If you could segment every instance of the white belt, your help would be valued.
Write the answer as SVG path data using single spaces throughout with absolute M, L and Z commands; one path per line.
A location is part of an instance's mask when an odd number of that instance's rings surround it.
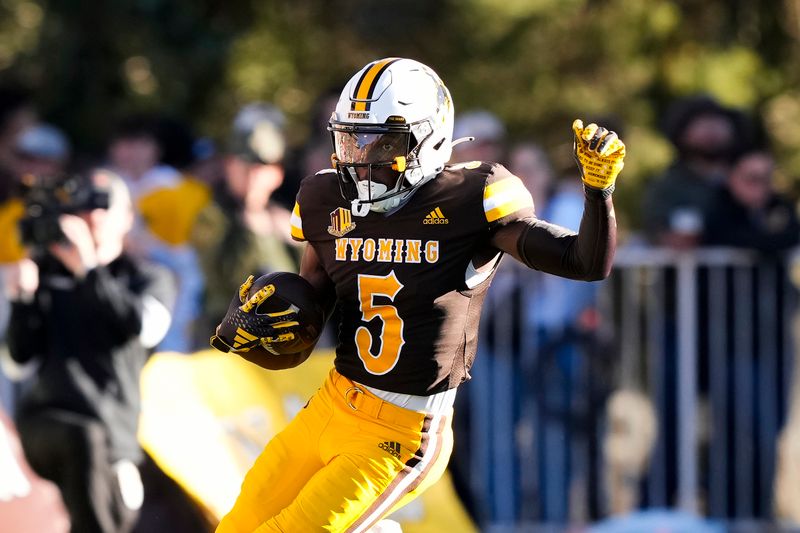
M 443 392 L 427 396 L 412 395 L 385 391 L 359 384 L 363 387 L 378 397 L 385 401 L 406 409 L 428 414 L 439 414 L 448 413 L 454 404 L 456 393 L 456 388 L 449 389 Z

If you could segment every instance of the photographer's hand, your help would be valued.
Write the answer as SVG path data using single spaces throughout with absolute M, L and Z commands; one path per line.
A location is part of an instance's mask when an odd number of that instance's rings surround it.
M 7 298 L 12 301 L 21 301 L 26 302 L 31 300 L 39 285 L 39 272 L 38 267 L 35 262 L 28 258 L 0 267 L 4 291 Z
M 66 240 L 50 245 L 48 251 L 78 278 L 84 278 L 88 271 L 96 267 L 98 263 L 95 243 L 88 224 L 78 216 L 65 214 L 59 217 L 59 223 Z

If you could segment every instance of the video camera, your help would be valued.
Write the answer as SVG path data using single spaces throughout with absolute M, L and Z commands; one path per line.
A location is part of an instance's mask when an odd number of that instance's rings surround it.
M 63 240 L 64 236 L 59 224 L 59 216 L 63 214 L 74 214 L 95 209 L 107 209 L 109 205 L 109 193 L 95 187 L 90 180 L 79 176 L 50 176 L 27 174 L 21 178 L 22 196 L 25 206 L 25 215 L 19 222 L 22 243 L 36 247 L 40 247 Z

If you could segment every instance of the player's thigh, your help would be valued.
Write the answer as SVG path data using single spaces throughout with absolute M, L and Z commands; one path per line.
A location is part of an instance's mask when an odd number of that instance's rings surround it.
M 397 502 L 392 505 L 390 510 L 384 515 L 388 515 L 407 504 L 425 491 L 439 480 L 442 476 L 447 468 L 454 444 L 453 431 L 449 421 L 442 427 L 438 437 L 440 449 L 438 453 L 433 457 L 433 461 L 428 467 L 427 473 L 419 479 L 419 483 L 415 485 L 413 489 L 404 494 Z
M 438 417 L 432 428 L 420 432 L 378 423 L 359 426 L 360 432 L 355 438 L 341 435 L 343 453 L 335 457 L 309 481 L 292 504 L 257 531 L 261 532 L 284 531 L 363 531 L 405 500 L 409 501 L 442 475 L 452 450 L 452 432 L 447 417 Z
M 322 429 L 320 417 L 303 409 L 286 428 L 274 437 L 266 446 L 244 478 L 240 492 L 232 509 L 222 520 L 217 529 L 217 533 L 251 532 L 264 522 L 277 514 L 291 503 L 308 481 L 323 465 L 318 452 L 319 433 Z
M 402 463 L 393 458 L 369 458 L 345 454 L 338 456 L 312 477 L 294 501 L 279 514 L 257 529 L 257 533 L 276 532 L 342 532 L 362 516 L 366 510 L 378 500 L 403 468 Z

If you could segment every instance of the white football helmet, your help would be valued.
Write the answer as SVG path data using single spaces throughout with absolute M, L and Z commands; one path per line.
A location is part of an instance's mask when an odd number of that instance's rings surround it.
M 436 73 L 428 67 L 414 60 L 398 58 L 386 58 L 369 63 L 351 78 L 343 90 L 329 124 L 334 148 L 333 162 L 338 174 L 342 196 L 352 202 L 353 214 L 364 217 L 369 211 L 386 212 L 397 206 L 416 189 L 439 174 L 451 157 L 454 110 L 450 93 Z

